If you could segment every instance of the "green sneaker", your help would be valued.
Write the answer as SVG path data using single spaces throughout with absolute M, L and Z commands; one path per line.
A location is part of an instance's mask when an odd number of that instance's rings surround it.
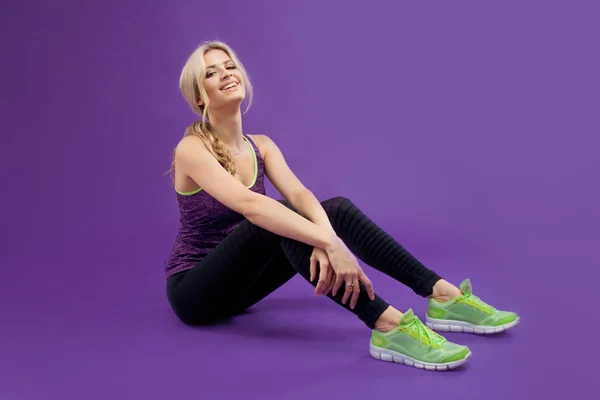
M 438 302 L 430 297 L 428 300 L 428 310 L 426 316 L 426 325 L 430 328 L 436 331 L 449 332 L 463 332 L 481 334 L 492 334 L 501 332 L 514 327 L 520 322 L 520 317 L 516 314 L 512 312 L 500 311 L 482 301 L 472 293 L 472 288 L 469 278 L 460 283 L 460 288 L 463 294 L 446 302 Z
M 429 329 L 414 314 L 410 308 L 401 318 L 398 327 L 384 333 L 374 328 L 370 342 L 370 355 L 379 360 L 394 362 L 428 370 L 445 370 L 455 368 L 467 362 L 473 354 L 467 347 L 448 342 L 445 338 Z

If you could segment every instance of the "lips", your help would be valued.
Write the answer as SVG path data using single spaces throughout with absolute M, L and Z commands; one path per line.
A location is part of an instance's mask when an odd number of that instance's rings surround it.
M 239 84 L 237 81 L 232 81 L 221 87 L 220 90 L 228 90 L 234 88 L 235 88 L 240 85 Z

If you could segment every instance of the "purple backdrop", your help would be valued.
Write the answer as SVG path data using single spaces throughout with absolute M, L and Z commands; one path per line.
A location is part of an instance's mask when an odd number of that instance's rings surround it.
M 89 2 L 24 0 L 3 3 L 0 21 L 2 55 L 1 152 L 2 196 L 0 258 L 0 397 L 8 399 L 77 398 L 229 398 L 237 394 L 258 398 L 350 398 L 423 392 L 414 382 L 432 385 L 456 397 L 471 393 L 485 398 L 574 396 L 584 390 L 586 373 L 594 362 L 586 329 L 599 327 L 593 318 L 600 258 L 595 250 L 599 240 L 598 138 L 599 82 L 597 7 L 582 1 L 345 2 L 304 1 L 124 1 Z M 164 293 L 163 264 L 177 229 L 178 215 L 167 172 L 173 147 L 194 117 L 177 91 L 180 66 L 196 45 L 205 39 L 221 39 L 235 47 L 256 86 L 256 103 L 244 121 L 247 133 L 268 133 L 280 146 L 296 174 L 322 199 L 336 195 L 347 196 L 424 262 L 456 283 L 469 276 L 477 293 L 499 307 L 520 312 L 523 324 L 511 333 L 495 337 L 449 334 L 448 338 L 471 346 L 475 356 L 466 368 L 450 374 L 437 374 L 371 360 L 368 354 L 368 332 L 354 317 L 327 300 L 313 297 L 311 288 L 298 277 L 232 324 L 203 331 L 183 327 L 169 311 Z M 403 311 L 412 306 L 421 316 L 426 304 L 400 285 L 367 268 L 377 291 Z

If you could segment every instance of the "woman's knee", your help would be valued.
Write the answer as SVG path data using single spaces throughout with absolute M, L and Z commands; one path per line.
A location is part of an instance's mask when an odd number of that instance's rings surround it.
M 320 203 L 328 215 L 331 213 L 335 214 L 341 211 L 345 211 L 354 205 L 351 200 L 346 197 L 342 196 L 337 196 L 328 199 Z

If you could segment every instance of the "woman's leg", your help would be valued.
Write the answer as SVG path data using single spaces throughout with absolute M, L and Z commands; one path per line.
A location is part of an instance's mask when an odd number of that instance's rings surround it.
M 293 277 L 297 272 L 282 249 L 266 266 L 253 284 L 251 285 L 247 295 L 241 299 L 241 303 L 237 310 L 241 311 L 250 307 L 266 297 Z M 351 310 L 345 305 L 341 305 L 359 316 L 364 315 L 362 319 L 367 326 L 385 331 L 391 330 L 397 326 L 402 314 L 400 311 L 384 302 L 378 301 L 364 307 L 370 307 L 373 312 L 367 313 Z M 304 272 L 304 255 L 300 259 L 297 264 Z M 289 248 L 295 254 L 294 248 L 296 247 L 293 240 L 289 244 Z M 315 280 L 312 284 L 315 287 L 319 280 Z M 338 304 L 343 296 L 341 294 L 337 300 Z M 292 259 L 297 259 L 294 254 Z M 319 267 L 317 265 L 317 277 Z M 361 294 L 364 297 L 366 293 Z
M 335 197 L 321 203 L 335 231 L 353 253 L 366 264 L 384 273 L 407 286 L 420 296 L 425 297 L 432 295 L 434 285 L 442 279 L 437 273 L 426 267 L 413 256 L 392 237 L 378 226 L 347 198 L 341 197 Z
M 180 319 L 189 324 L 209 323 L 216 320 L 232 316 L 262 299 L 286 282 L 297 272 L 310 282 L 310 256 L 313 250 L 312 246 L 290 239 L 279 236 L 247 221 L 243 221 L 238 228 L 227 237 L 208 255 L 192 269 L 170 279 L 168 285 L 168 297 L 173 309 Z M 348 303 L 342 305 L 343 291 L 334 296 L 328 296 L 343 307 L 357 315 L 367 326 L 374 329 L 376 321 L 390 306 L 376 295 L 374 302 L 369 299 L 365 288 L 361 285 L 361 295 L 355 308 L 351 310 Z M 293 209 L 287 201 L 281 202 Z M 312 284 L 316 287 L 316 279 Z
M 425 327 L 409 308 L 404 314 L 390 306 L 377 296 L 374 301 L 370 300 L 364 284 L 359 282 L 360 295 L 354 311 L 349 309 L 349 301 L 346 305 L 340 304 L 344 294 L 342 290 L 334 297 L 329 293 L 328 297 L 357 315 L 365 324 L 373 329 L 370 344 L 370 354 L 377 359 L 396 362 L 428 369 L 442 369 L 454 368 L 467 362 L 472 355 L 467 347 L 452 343 Z M 438 278 L 436 274 L 419 263 L 385 233 L 362 214 L 349 205 L 349 201 L 342 198 L 335 198 L 322 203 L 338 235 L 354 253 L 361 256 L 364 261 L 405 283 L 424 296 L 432 292 L 433 286 Z M 287 257 L 301 276 L 309 280 L 310 256 L 313 250 L 312 246 L 286 238 L 281 238 L 281 245 Z M 393 258 L 399 255 L 404 258 L 399 262 Z M 384 245 L 376 243 L 379 239 Z M 311 283 L 316 286 L 317 280 Z
M 243 310 L 242 304 L 248 296 L 252 297 L 256 293 L 266 293 L 274 290 L 295 275 L 296 271 L 288 264 L 279 263 L 281 251 L 278 237 L 267 231 L 259 228 L 244 220 L 239 226 L 206 256 L 191 269 L 170 277 L 167 283 L 167 295 L 172 308 L 176 315 L 184 322 L 191 325 L 211 323 L 217 320 L 229 318 Z
M 240 299 L 236 307 L 240 312 L 253 306 L 261 300 L 265 298 L 284 284 L 297 274 L 297 272 L 288 260 L 283 251 L 279 248 L 275 255 L 265 266 L 261 273 L 256 277 L 255 281 L 250 284 L 247 291 Z

